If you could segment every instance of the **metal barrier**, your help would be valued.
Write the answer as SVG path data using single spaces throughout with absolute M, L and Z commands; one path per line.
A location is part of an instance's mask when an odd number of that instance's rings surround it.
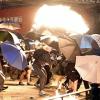
M 63 100 L 63 98 L 68 96 L 77 94 L 90 91 L 92 89 L 86 89 L 82 91 L 78 91 L 74 92 L 61 95 L 59 95 L 48 98 L 48 100 L 53 100 L 58 98 L 62 98 L 60 99 Z M 83 99 L 78 99 L 80 100 L 84 99 L 82 98 Z

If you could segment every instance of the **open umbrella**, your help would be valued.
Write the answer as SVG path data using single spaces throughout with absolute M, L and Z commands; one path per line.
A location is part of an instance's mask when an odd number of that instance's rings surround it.
M 76 56 L 76 62 L 75 67 L 76 69 L 80 74 L 83 79 L 84 80 L 94 83 L 100 83 L 100 56 L 92 55 L 88 55 L 84 56 Z
M 100 48 L 100 34 L 92 34 L 91 36 L 97 43 Z
M 91 36 L 92 35 L 82 35 L 81 39 L 80 48 L 88 48 L 86 49 L 91 48 L 98 48 L 99 47 L 97 43 Z
M 67 36 L 63 37 L 65 38 L 59 38 L 59 43 L 58 41 L 59 45 L 60 51 L 63 53 L 66 58 L 66 59 L 71 60 L 75 62 L 76 56 L 80 55 L 80 50 L 75 40 Z
M 16 68 L 20 70 L 22 70 L 27 67 L 27 62 L 25 54 L 22 49 L 18 46 L 13 45 L 9 43 L 4 42 L 4 43 L 1 44 L 0 47 L 1 45 L 2 54 L 5 59 L 9 64 L 11 66 Z
M 99 45 L 98 44 L 95 40 L 91 35 L 76 35 L 72 36 L 73 40 L 74 38 L 75 40 L 79 46 L 82 54 L 86 55 L 89 54 L 87 55 L 94 54 L 95 56 L 97 49 L 99 49 Z
M 41 42 L 45 43 L 51 47 L 55 49 L 59 50 L 58 41 L 56 38 L 52 39 L 54 38 L 49 36 L 47 37 L 42 39 L 41 37 L 45 37 L 45 35 L 43 36 L 41 36 L 40 39 Z
M 15 44 L 19 44 L 20 42 L 17 36 L 13 33 L 9 31 L 5 30 L 0 30 L 0 41 L 4 41 L 3 42 L 7 40 Z

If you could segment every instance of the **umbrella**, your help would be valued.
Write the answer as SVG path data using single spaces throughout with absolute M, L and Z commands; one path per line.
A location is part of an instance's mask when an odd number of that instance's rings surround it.
M 97 43 L 100 48 L 100 35 L 98 34 L 92 34 L 91 36 Z
M 1 45 L 2 54 L 5 59 L 9 64 L 11 66 L 16 68 L 20 70 L 22 70 L 27 67 L 27 62 L 25 54 L 22 49 L 18 46 L 13 45 L 9 43 L 4 42 L 4 43 L 1 44 L 0 47 Z
M 47 44 L 48 45 L 53 48 L 59 50 L 58 41 L 56 39 L 54 40 L 53 41 L 52 37 L 47 37 L 43 39 L 42 40 L 40 36 L 40 41 Z M 44 37 L 46 36 L 41 36 Z
M 67 36 L 63 37 L 65 38 L 60 38 L 59 36 L 59 43 L 58 41 L 59 45 L 60 51 L 63 53 L 66 58 L 66 59 L 71 60 L 75 62 L 76 56 L 80 55 L 80 50 L 75 40 Z
M 76 62 L 75 67 L 76 69 L 80 74 L 83 79 L 84 80 L 94 83 L 100 83 L 100 56 L 92 55 L 88 55 L 84 56 L 76 56 Z
M 96 54 L 96 52 L 99 47 L 98 43 L 93 39 L 91 35 L 76 35 L 71 37 L 74 39 L 75 39 L 75 40 L 79 46 L 82 54 L 90 54 L 88 55 L 92 54 Z
M 20 42 L 17 36 L 13 33 L 9 31 L 4 30 L 0 30 L 0 41 L 4 41 L 3 42 L 7 40 L 15 44 L 19 44 Z
M 92 35 L 83 35 L 81 39 L 80 49 L 81 48 L 98 48 L 99 47 L 97 43 L 91 36 Z

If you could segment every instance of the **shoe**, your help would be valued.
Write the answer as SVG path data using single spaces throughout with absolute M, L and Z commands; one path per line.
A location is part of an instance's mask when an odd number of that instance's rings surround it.
M 47 95 L 46 94 L 42 89 L 39 94 L 41 96 Z
M 4 86 L 2 90 L 4 90 L 8 88 L 8 86 Z
M 19 82 L 19 85 L 26 85 L 22 83 L 24 82 Z
M 32 86 L 34 84 L 28 83 L 27 84 L 27 85 Z
M 3 86 L 0 90 L 0 92 L 8 88 L 8 86 Z
M 34 87 L 35 85 L 38 89 L 40 86 L 40 84 L 36 84 L 38 83 L 34 84 Z

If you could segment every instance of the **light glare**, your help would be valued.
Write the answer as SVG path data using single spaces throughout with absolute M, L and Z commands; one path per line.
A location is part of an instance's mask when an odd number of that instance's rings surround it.
M 42 28 L 40 27 L 44 27 L 52 29 L 54 28 L 55 29 L 59 28 L 57 29 L 63 29 L 67 32 L 65 33 L 71 33 L 82 34 L 86 33 L 89 29 L 81 15 L 80 15 L 74 11 L 70 9 L 71 8 L 66 6 L 60 5 L 53 6 L 43 5 L 37 12 L 35 18 L 35 24 L 37 25 L 37 29 Z

